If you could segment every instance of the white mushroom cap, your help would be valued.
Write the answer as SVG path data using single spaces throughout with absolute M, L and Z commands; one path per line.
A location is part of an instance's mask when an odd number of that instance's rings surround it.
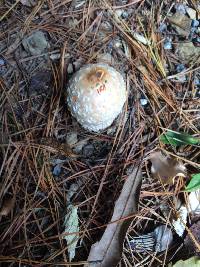
M 126 86 L 123 78 L 121 74 L 112 67 L 106 64 L 99 63 L 97 64 L 90 64 L 83 67 L 78 71 L 74 75 L 69 82 L 67 94 L 67 100 L 69 108 L 72 114 L 83 127 L 88 130 L 97 132 L 106 128 L 111 125 L 114 120 L 119 114 L 122 110 L 124 104 L 126 100 Z

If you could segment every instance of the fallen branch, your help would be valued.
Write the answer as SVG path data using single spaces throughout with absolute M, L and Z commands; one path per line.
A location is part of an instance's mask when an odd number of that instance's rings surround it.
M 127 230 L 132 220 L 121 220 L 121 219 L 130 215 L 137 212 L 137 207 L 139 198 L 139 194 L 142 178 L 140 167 L 137 166 L 129 176 L 123 186 L 122 191 L 118 199 L 115 204 L 113 215 L 110 221 L 117 221 L 116 223 L 110 224 L 107 227 L 100 241 L 95 243 L 91 248 L 90 253 L 88 259 L 88 264 L 84 266 L 95 267 L 115 267 L 120 260 L 123 248 L 123 244 Z

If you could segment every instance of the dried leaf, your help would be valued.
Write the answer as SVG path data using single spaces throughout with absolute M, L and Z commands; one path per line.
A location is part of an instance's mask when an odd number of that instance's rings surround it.
M 78 234 L 71 234 L 69 233 L 79 232 L 79 228 L 78 213 L 78 207 L 76 207 L 71 204 L 68 207 L 68 211 L 65 217 L 64 226 L 65 224 L 65 233 L 68 234 L 63 237 L 67 242 L 69 259 L 71 262 L 75 256 L 75 252 L 76 246 L 78 242 L 79 238 Z
M 10 198 L 6 200 L 5 200 L 0 211 L 0 216 L 7 216 L 12 210 L 14 206 L 15 202 L 15 197 L 11 198 Z
M 149 158 L 152 164 L 151 171 L 154 177 L 160 180 L 165 184 L 169 184 L 173 182 L 173 178 L 177 176 L 177 175 L 181 175 L 184 176 L 186 172 L 186 169 L 184 165 L 176 160 L 177 159 L 167 156 L 165 156 L 159 151 L 152 153 Z
M 131 222 L 130 218 L 129 220 L 122 221 L 109 224 L 106 229 L 100 241 L 94 244 L 91 248 L 90 253 L 88 259 L 89 264 L 86 266 L 93 267 L 113 267 L 117 265 L 121 257 L 123 246 L 124 239 L 128 228 Z M 125 217 L 137 212 L 137 207 L 139 196 L 139 192 L 142 178 L 141 171 L 139 167 L 135 167 L 132 173 L 128 177 L 124 185 L 121 193 L 118 199 L 115 204 L 113 215 L 111 219 L 111 222 L 120 220 Z

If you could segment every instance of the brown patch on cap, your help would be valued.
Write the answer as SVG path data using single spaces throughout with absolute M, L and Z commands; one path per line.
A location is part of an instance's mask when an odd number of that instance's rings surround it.
M 100 68 L 96 68 L 92 70 L 86 75 L 86 79 L 90 82 L 94 83 L 101 82 L 103 79 L 105 75 L 105 70 Z
M 84 87 L 88 88 L 88 89 L 92 87 L 96 87 L 99 82 L 100 84 L 106 80 L 108 80 L 109 74 L 106 69 L 100 67 L 96 67 L 94 68 L 93 68 L 87 72 L 81 82 Z

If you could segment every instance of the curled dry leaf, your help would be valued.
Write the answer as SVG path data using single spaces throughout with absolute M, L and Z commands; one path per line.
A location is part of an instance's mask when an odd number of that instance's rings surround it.
M 178 175 L 185 176 L 186 170 L 185 166 L 174 158 L 169 156 L 165 156 L 159 151 L 155 151 L 157 152 L 152 153 L 149 158 L 152 164 L 151 168 L 151 172 L 155 178 L 159 179 L 160 180 L 165 184 L 170 184 L 173 182 L 173 178 L 177 176 Z
M 11 198 L 10 198 L 4 201 L 2 207 L 0 211 L 0 216 L 7 216 L 12 210 L 14 206 L 15 202 L 15 197 Z
M 110 221 L 115 223 L 109 223 L 100 241 L 95 243 L 91 248 L 90 253 L 88 259 L 88 265 L 85 266 L 94 267 L 115 267 L 120 260 L 123 246 L 124 239 L 128 228 L 132 220 L 120 220 L 134 213 L 136 213 L 142 177 L 140 167 L 135 167 L 132 173 L 128 177 L 124 185 L 120 195 L 118 199 L 115 204 L 113 215 Z

